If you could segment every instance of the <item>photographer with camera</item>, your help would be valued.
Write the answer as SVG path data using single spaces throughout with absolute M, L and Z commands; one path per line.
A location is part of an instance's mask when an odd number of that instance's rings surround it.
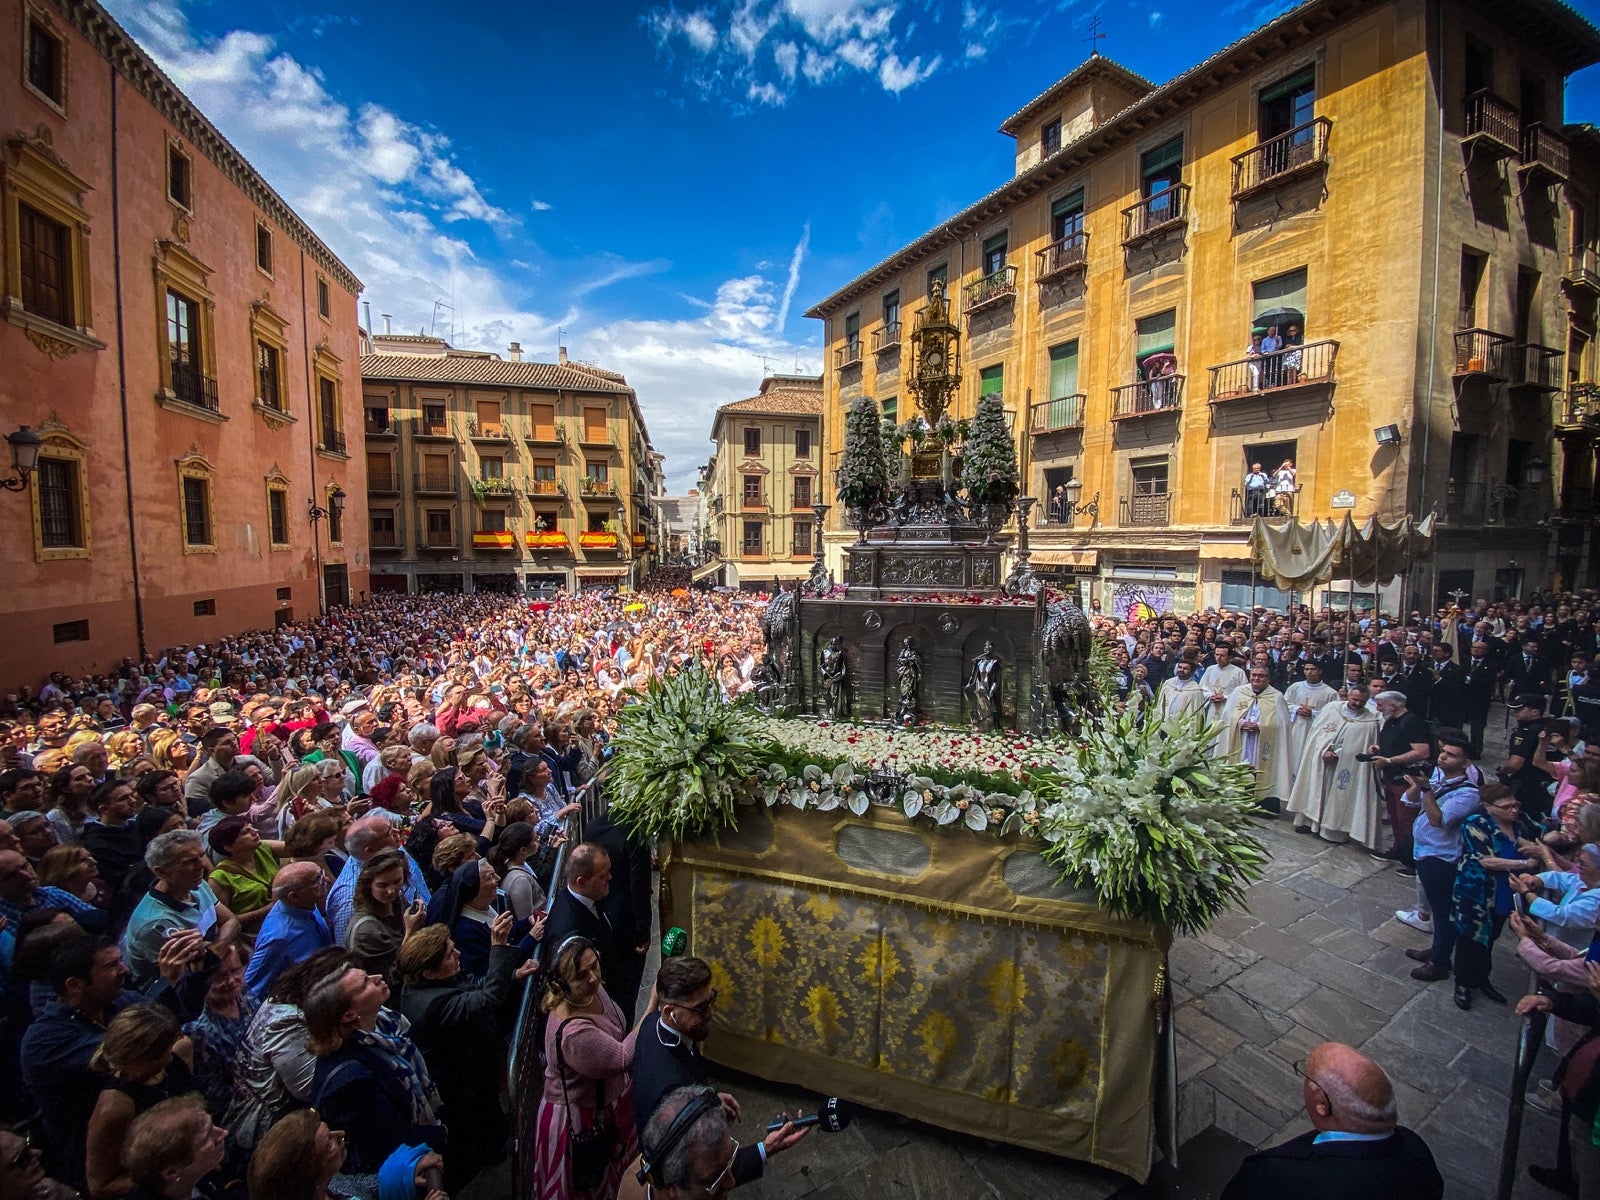
M 1441 729 L 1438 736 L 1437 766 L 1424 763 L 1408 766 L 1403 804 L 1417 813 L 1412 826 L 1414 862 L 1432 915 L 1432 945 L 1427 951 L 1407 949 L 1406 956 L 1421 964 L 1410 972 L 1412 978 L 1429 984 L 1450 977 L 1457 930 L 1449 918 L 1458 861 L 1461 856 L 1461 825 L 1482 803 L 1473 771 L 1467 734 L 1457 729 Z
M 1380 773 L 1386 810 L 1388 814 L 1393 844 L 1388 851 L 1372 851 L 1372 859 L 1396 863 L 1398 874 L 1411 879 L 1417 874 L 1413 859 L 1410 810 L 1402 802 L 1408 788 L 1406 768 L 1425 762 L 1432 752 L 1432 733 L 1425 718 L 1409 709 L 1405 693 L 1389 689 L 1374 696 L 1374 703 L 1384 720 L 1376 743 L 1369 748 L 1372 764 Z

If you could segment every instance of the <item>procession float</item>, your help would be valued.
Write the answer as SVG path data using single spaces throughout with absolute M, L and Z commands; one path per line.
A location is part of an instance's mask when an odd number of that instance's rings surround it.
M 971 423 L 950 421 L 946 409 L 958 381 L 958 331 L 937 289 L 917 321 L 911 370 L 922 418 L 913 429 L 884 425 L 870 399 L 852 409 L 836 492 L 860 538 L 847 550 L 844 585 L 836 586 L 820 557 L 802 590 L 774 596 L 765 615 L 766 649 L 749 696 L 729 704 L 706 667 L 695 663 L 657 681 L 621 713 L 608 786 L 613 819 L 661 845 L 661 927 L 686 930 L 689 951 L 709 961 L 719 998 L 707 1056 L 732 1068 L 968 1133 L 1088 1161 L 1145 1181 L 1159 1147 L 1176 1158 L 1176 1078 L 1165 959 L 1174 936 L 1197 933 L 1238 900 L 1266 858 L 1255 832 L 1250 768 L 1212 759 L 1215 731 L 1196 721 L 1160 729 L 1115 710 L 1109 657 L 1071 597 L 1049 594 L 1027 568 L 1027 497 L 1019 495 L 1015 449 L 997 396 L 980 401 Z M 1014 547 L 999 531 L 1018 515 Z

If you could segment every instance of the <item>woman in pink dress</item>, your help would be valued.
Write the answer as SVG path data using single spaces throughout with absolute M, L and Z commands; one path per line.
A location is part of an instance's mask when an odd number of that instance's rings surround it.
M 548 974 L 549 991 L 542 1006 L 549 1015 L 545 1038 L 545 1074 L 537 1121 L 536 1146 L 536 1186 L 533 1200 L 615 1200 L 624 1168 L 637 1156 L 631 1072 L 637 1026 L 630 1032 L 622 1013 L 602 987 L 599 954 L 589 939 L 573 935 L 559 945 L 552 956 Z M 569 1143 L 573 1132 L 588 1129 L 601 1119 L 607 1119 L 616 1132 L 609 1163 L 599 1183 L 583 1191 L 574 1186 Z M 646 1014 L 658 1007 L 653 992 Z

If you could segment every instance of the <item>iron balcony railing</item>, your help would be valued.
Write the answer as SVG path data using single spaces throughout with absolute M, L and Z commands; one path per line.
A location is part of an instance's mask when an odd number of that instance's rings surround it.
M 1446 523 L 1458 525 L 1475 525 L 1483 523 L 1486 509 L 1486 485 L 1483 481 L 1463 482 L 1452 480 L 1447 483 L 1445 508 L 1442 516 Z
M 835 351 L 836 367 L 840 369 L 862 363 L 862 345 L 858 336 Z
M 553 479 L 532 479 L 527 482 L 528 494 L 534 496 L 560 496 L 565 494 L 563 486 L 559 480 Z
M 581 491 L 584 496 L 614 498 L 617 493 L 616 486 L 612 481 L 585 476 L 581 483 Z
M 1313 383 L 1324 383 L 1333 381 L 1339 343 L 1331 339 L 1293 347 L 1270 354 L 1253 356 L 1210 367 L 1209 399 L 1213 402 Z
M 1138 493 L 1120 498 L 1120 525 L 1125 526 L 1165 526 L 1170 524 L 1171 493 Z
M 1036 252 L 1038 260 L 1037 277 L 1041 282 L 1058 278 L 1073 272 L 1086 269 L 1088 235 L 1086 231 L 1078 230 Z
M 1556 180 L 1566 180 L 1570 173 L 1570 145 L 1565 137 L 1542 123 L 1534 122 L 1523 127 L 1520 148 L 1521 161 L 1524 168 L 1540 168 Z
M 1015 296 L 1017 267 L 1008 265 L 964 287 L 966 312 L 974 312 L 1001 302 Z
M 873 333 L 873 349 L 875 353 L 885 351 L 900 345 L 901 341 L 901 324 L 898 320 L 885 325 Z
M 457 543 L 453 531 L 447 530 L 433 530 L 429 529 L 424 536 L 424 546 L 431 548 L 454 548 Z
M 364 423 L 364 433 L 368 436 L 390 436 L 396 433 L 392 420 L 387 410 L 383 410 L 381 414 L 373 410 L 368 410 Z
M 1506 357 L 1510 384 L 1514 387 L 1522 387 L 1549 392 L 1561 391 L 1563 384 L 1564 352 L 1555 348 L 1534 343 L 1509 346 Z
M 1571 251 L 1568 268 L 1563 278 L 1569 287 L 1586 290 L 1593 295 L 1600 296 L 1600 257 L 1592 246 Z
M 1508 350 L 1512 341 L 1508 335 L 1481 328 L 1457 330 L 1455 337 L 1455 374 L 1484 375 L 1503 380 L 1508 378 Z
M 452 493 L 456 490 L 453 474 L 449 472 L 425 472 L 417 477 L 415 486 L 418 491 L 438 493 Z
M 450 437 L 448 420 L 431 420 L 426 417 L 419 419 L 418 432 L 423 437 Z
M 321 448 L 327 451 L 340 454 L 345 454 L 347 444 L 344 434 L 337 430 L 323 430 L 320 441 Z
M 398 476 L 392 472 L 373 472 L 369 470 L 368 475 L 368 492 L 379 494 L 394 494 L 400 492 Z
M 220 406 L 216 380 L 203 374 L 197 365 L 188 361 L 173 359 L 171 363 L 171 389 L 174 396 L 185 403 L 214 412 L 220 412 Z
M 369 536 L 369 544 L 372 549 L 396 549 L 400 547 L 400 540 L 397 532 L 393 530 L 373 530 Z
M 1163 411 L 1174 411 L 1180 409 L 1185 375 L 1171 374 L 1113 389 L 1113 420 L 1129 419 Z
M 1467 140 L 1484 141 L 1500 158 L 1518 153 L 1521 148 L 1521 124 L 1518 109 L 1485 88 L 1465 99 L 1465 130 Z
M 1235 525 L 1248 524 L 1258 517 L 1271 520 L 1293 518 L 1296 514 L 1300 489 L 1297 485 L 1293 490 L 1279 491 L 1270 486 L 1265 489 L 1254 492 L 1242 487 L 1232 489 L 1229 522 Z
M 1600 427 L 1600 388 L 1593 384 L 1575 384 L 1563 395 L 1558 411 L 1558 424 L 1573 427 Z
M 1180 183 L 1149 196 L 1122 210 L 1123 224 L 1123 245 L 1128 244 L 1181 225 L 1187 221 L 1189 211 L 1190 185 Z
M 792 540 L 791 549 L 791 557 L 808 557 L 814 554 L 812 541 L 809 537 L 803 538 L 797 537 Z
M 1325 164 L 1331 119 L 1319 117 L 1265 141 L 1232 159 L 1232 194 L 1235 199 L 1305 169 Z
M 1075 393 L 1031 405 L 1029 431 L 1036 435 L 1081 428 L 1084 424 L 1085 394 Z

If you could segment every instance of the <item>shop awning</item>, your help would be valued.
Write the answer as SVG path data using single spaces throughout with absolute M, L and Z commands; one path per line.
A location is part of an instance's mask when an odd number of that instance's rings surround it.
M 608 566 L 598 567 L 582 566 L 575 568 L 576 577 L 583 578 L 621 577 L 628 575 L 629 568 L 625 567 L 612 567 Z
M 1248 561 L 1253 557 L 1249 541 L 1244 542 L 1202 542 L 1198 551 L 1198 557 L 1203 560 Z
M 1046 549 L 1032 551 L 1029 562 L 1035 566 L 1070 567 L 1077 569 L 1092 570 L 1098 565 L 1098 550 L 1093 549 L 1079 550 L 1065 550 Z
M 692 582 L 699 582 L 714 575 L 722 569 L 724 565 L 721 561 L 712 561 L 692 571 Z

